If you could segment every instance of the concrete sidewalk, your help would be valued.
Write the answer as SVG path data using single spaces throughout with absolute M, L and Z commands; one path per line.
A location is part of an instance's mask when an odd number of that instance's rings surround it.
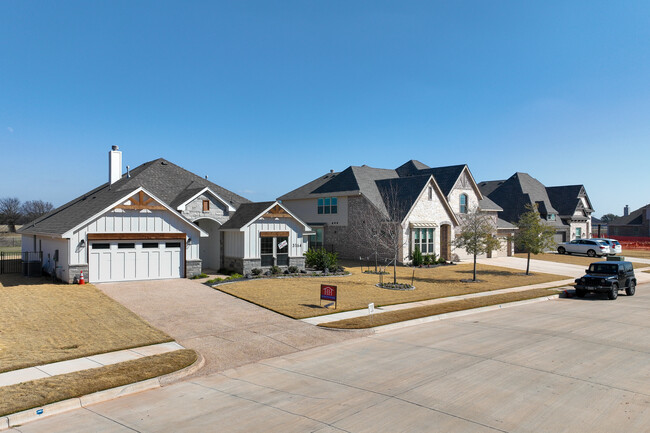
M 184 347 L 175 342 L 169 342 L 129 349 L 111 352 L 58 362 L 0 373 L 0 386 L 7 386 L 38 379 L 106 366 L 140 358 L 169 352 L 177 350 L 184 349 Z

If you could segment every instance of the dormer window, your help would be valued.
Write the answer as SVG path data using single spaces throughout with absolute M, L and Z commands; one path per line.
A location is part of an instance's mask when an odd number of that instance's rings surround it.
M 460 205 L 459 212 L 462 214 L 466 214 L 468 211 L 467 203 L 468 201 L 468 196 L 465 194 L 461 194 L 460 197 Z
M 318 214 L 337 214 L 338 212 L 337 197 L 327 197 L 323 198 L 318 198 L 318 206 L 317 208 Z
M 547 220 L 550 221 L 555 221 L 556 219 L 556 214 L 555 214 L 552 213 L 547 215 Z

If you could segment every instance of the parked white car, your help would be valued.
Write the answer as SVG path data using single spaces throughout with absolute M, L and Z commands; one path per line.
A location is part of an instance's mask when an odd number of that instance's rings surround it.
M 618 240 L 613 239 L 603 238 L 595 238 L 592 240 L 598 240 L 603 241 L 609 245 L 610 249 L 610 255 L 621 254 L 622 252 L 622 247 Z
M 585 254 L 591 257 L 610 255 L 610 250 L 609 245 L 605 242 L 601 240 L 589 239 L 577 239 L 572 241 L 563 243 L 557 246 L 557 250 L 559 254 L 570 254 L 574 253 L 581 254 Z

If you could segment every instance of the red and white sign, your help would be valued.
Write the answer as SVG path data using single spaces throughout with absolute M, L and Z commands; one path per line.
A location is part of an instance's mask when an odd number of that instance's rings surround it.
M 337 299 L 337 286 L 322 284 L 321 285 L 321 294 L 320 298 L 321 300 L 325 300 L 336 301 Z

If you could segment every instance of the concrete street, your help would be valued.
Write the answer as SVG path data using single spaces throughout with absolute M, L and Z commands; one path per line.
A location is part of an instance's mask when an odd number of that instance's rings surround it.
M 26 433 L 47 432 L 262 432 L 590 432 L 650 432 L 650 284 L 639 285 L 635 297 L 620 296 L 615 302 L 598 297 L 560 299 L 461 317 L 359 338 L 289 354 L 96 405 L 18 427 L 9 431 Z

